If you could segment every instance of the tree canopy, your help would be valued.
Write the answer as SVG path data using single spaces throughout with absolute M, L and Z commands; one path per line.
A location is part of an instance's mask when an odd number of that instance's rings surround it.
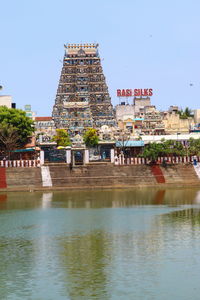
M 162 152 L 163 154 L 163 144 L 161 143 L 156 143 L 155 142 L 148 144 L 144 149 L 143 154 L 142 152 L 142 156 L 149 159 L 153 162 L 155 162 L 161 154 Z
M 188 154 L 191 155 L 196 155 L 200 156 L 200 139 L 198 139 L 190 138 L 189 141 Z
M 193 115 L 192 110 L 187 107 L 186 106 L 185 110 L 182 110 L 182 109 L 178 111 L 179 115 L 180 115 L 180 119 L 188 119 L 189 117 L 193 117 Z
M 57 143 L 57 146 L 61 146 L 65 147 L 71 145 L 71 143 L 68 133 L 65 129 L 56 129 L 56 135 L 51 139 Z
M 31 137 L 34 131 L 34 123 L 31 119 L 27 117 L 25 112 L 19 109 L 16 109 L 8 108 L 5 106 L 1 106 L 0 109 L 0 142 L 1 148 L 9 150 L 22 146 L 23 146 L 28 142 L 28 138 Z
M 168 155 L 182 156 L 186 154 L 186 150 L 183 145 L 180 141 L 178 141 L 166 140 L 168 141 L 162 140 L 161 143 L 155 143 L 157 142 L 150 143 L 145 147 L 143 152 L 142 155 L 144 157 L 149 159 L 153 162 L 155 162 L 158 158 L 160 156 L 170 156 Z
M 7 125 L 3 124 L 5 125 L 0 125 L 0 142 L 1 150 L 2 150 L 8 153 L 13 150 L 17 148 L 18 148 L 19 144 L 19 136 L 17 133 L 16 129 L 11 125 Z
M 92 128 L 89 128 L 85 133 L 83 137 L 84 143 L 85 141 L 86 146 L 91 147 L 95 147 L 98 143 L 99 139 L 97 134 L 97 130 Z

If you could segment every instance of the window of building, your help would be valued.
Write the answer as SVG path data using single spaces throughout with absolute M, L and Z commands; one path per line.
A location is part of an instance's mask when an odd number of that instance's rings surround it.
M 82 91 L 87 91 L 89 89 L 85 86 L 81 86 L 80 89 Z

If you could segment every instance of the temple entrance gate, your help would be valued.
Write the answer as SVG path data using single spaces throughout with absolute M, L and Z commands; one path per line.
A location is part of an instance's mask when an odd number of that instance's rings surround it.
M 83 165 L 84 163 L 84 150 L 74 150 L 73 153 L 73 157 L 74 165 Z

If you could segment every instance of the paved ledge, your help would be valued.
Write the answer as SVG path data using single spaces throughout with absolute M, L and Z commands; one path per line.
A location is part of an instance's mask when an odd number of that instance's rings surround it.
M 45 192 L 46 191 L 50 192 L 49 191 L 53 192 L 54 191 L 81 190 L 85 191 L 86 190 L 102 190 L 123 189 L 138 189 L 152 188 L 152 187 L 158 190 L 162 189 L 171 188 L 171 189 L 178 188 L 192 188 L 190 187 L 196 188 L 200 188 L 200 183 L 198 184 L 192 184 L 191 182 L 187 184 L 183 183 L 179 183 L 179 184 L 175 183 L 155 184 L 139 184 L 141 185 L 136 184 L 131 186 L 129 185 L 121 185 L 101 186 L 80 186 L 76 187 L 72 186 L 64 187 L 65 186 L 43 187 L 28 186 L 26 187 L 12 187 L 1 189 L 0 188 L 0 193 L 7 192 L 23 192 L 21 191 L 28 192 L 32 192 L 41 191 Z
M 166 169 L 160 166 L 156 168 L 156 172 L 151 166 L 142 165 L 114 166 L 110 164 L 98 164 L 76 167 L 72 170 L 65 164 L 53 164 L 39 168 L 1 168 L 0 181 L 0 192 L 11 191 L 38 191 L 71 190 L 111 189 L 119 188 L 119 189 L 152 187 L 156 188 L 181 187 L 196 187 L 200 188 L 200 180 L 195 171 L 193 165 L 180 165 L 168 166 Z M 162 177 L 162 181 L 159 179 Z

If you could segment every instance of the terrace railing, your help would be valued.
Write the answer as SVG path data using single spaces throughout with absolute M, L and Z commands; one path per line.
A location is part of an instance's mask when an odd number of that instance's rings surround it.
M 40 160 L 0 160 L 0 167 L 5 167 L 3 168 L 12 167 L 40 167 Z
M 155 162 L 158 164 L 164 164 L 162 163 L 171 164 L 184 164 L 193 163 L 196 158 L 196 162 L 200 162 L 200 156 L 174 156 L 172 157 L 158 157 L 157 161 Z M 115 156 L 114 163 L 116 165 L 141 165 L 150 164 L 150 160 L 145 158 L 137 157 L 124 157 L 124 155 L 120 154 L 119 156 Z

